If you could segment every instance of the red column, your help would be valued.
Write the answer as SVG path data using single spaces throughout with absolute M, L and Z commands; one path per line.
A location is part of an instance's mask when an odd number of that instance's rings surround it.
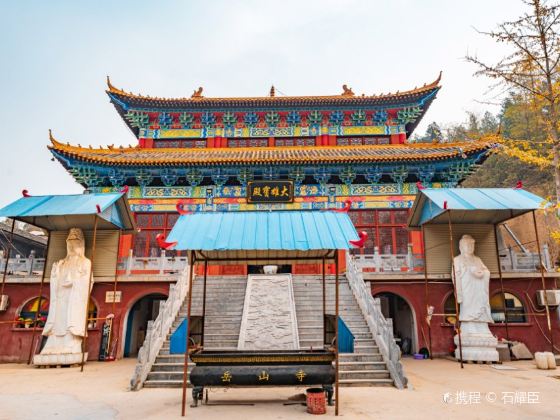
M 214 148 L 215 146 L 215 139 L 212 137 L 208 137 L 206 141 L 207 141 L 207 148 Z
M 320 146 L 324 145 L 322 143 L 322 137 L 323 136 L 320 135 L 316 136 L 316 140 L 315 142 L 316 146 Z
M 390 137 L 390 143 L 393 144 L 399 144 L 399 134 L 391 134 Z
M 274 147 L 275 145 L 275 141 L 274 137 L 269 137 L 268 142 L 268 146 L 270 147 Z
M 129 251 L 132 247 L 132 235 L 130 234 L 122 234 L 120 238 L 118 255 L 120 256 L 118 257 L 124 257 L 128 256 L 129 252 Z
M 406 141 L 406 133 L 400 133 L 399 136 L 399 142 L 400 144 L 404 144 Z
M 153 148 L 154 140 L 151 138 L 140 138 L 139 141 L 139 147 L 142 148 Z

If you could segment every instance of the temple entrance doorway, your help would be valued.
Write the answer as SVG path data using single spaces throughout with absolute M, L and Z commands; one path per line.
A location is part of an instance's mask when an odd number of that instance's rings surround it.
M 160 304 L 167 299 L 167 296 L 160 294 L 151 294 L 143 297 L 136 302 L 131 308 L 128 314 L 126 326 L 124 353 L 124 357 L 136 357 L 140 348 L 143 344 L 147 330 L 148 321 L 155 320 L 159 312 Z
M 418 351 L 417 346 L 416 328 L 415 323 L 414 314 L 411 307 L 405 299 L 396 294 L 388 292 L 383 292 L 374 296 L 380 299 L 382 312 L 385 318 L 391 318 L 393 322 L 393 330 L 394 336 L 403 354 L 412 354 Z

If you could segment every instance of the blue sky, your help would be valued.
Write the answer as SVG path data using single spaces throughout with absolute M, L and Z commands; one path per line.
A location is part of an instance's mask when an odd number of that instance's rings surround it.
M 3 130 L 0 175 L 2 182 L 0 207 L 19 197 L 24 187 L 33 194 L 76 193 L 82 190 L 57 162 L 52 162 L 47 148 L 49 127 L 58 140 L 82 145 L 135 144 L 135 138 L 121 120 L 104 92 L 106 75 L 110 75 L 113 84 L 126 90 L 156 96 L 189 96 L 196 87 L 203 86 L 205 96 L 245 96 L 266 95 L 273 83 L 278 91 L 288 95 L 338 94 L 345 82 L 357 93 L 376 94 L 408 89 L 433 81 L 443 69 L 442 89 L 416 132 L 422 133 L 428 123 L 435 120 L 443 124 L 462 121 L 466 111 L 481 112 L 489 107 L 476 101 L 493 100 L 493 95 L 485 95 L 490 81 L 473 77 L 474 68 L 461 58 L 469 51 L 491 61 L 500 57 L 499 48 L 475 32 L 474 28 L 491 29 L 500 21 L 517 17 L 524 9 L 518 0 L 472 0 L 465 2 L 442 0 L 356 0 L 164 1 L 16 1 L 0 0 L 0 79 L 1 83 L 0 118 Z

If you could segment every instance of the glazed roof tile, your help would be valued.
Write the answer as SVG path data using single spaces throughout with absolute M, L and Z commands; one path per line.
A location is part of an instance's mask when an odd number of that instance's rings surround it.
M 429 161 L 449 159 L 488 150 L 494 146 L 487 141 L 477 141 L 460 143 L 387 145 L 283 147 L 219 148 L 157 148 L 153 149 L 133 147 L 123 148 L 87 148 L 61 143 L 51 138 L 52 145 L 47 146 L 57 157 L 61 155 L 81 161 L 112 166 L 190 166 L 213 165 L 280 164 L 317 164 L 362 163 L 411 161 Z
M 406 91 L 375 95 L 355 95 L 346 91 L 339 95 L 309 96 L 274 96 L 252 97 L 211 97 L 197 96 L 196 91 L 192 97 L 173 98 L 153 97 L 147 95 L 135 94 L 113 86 L 107 76 L 108 94 L 132 105 L 159 108 L 212 108 L 217 106 L 234 107 L 253 106 L 272 107 L 346 105 L 350 106 L 389 105 L 394 103 L 411 101 L 438 90 L 442 72 L 434 82 Z

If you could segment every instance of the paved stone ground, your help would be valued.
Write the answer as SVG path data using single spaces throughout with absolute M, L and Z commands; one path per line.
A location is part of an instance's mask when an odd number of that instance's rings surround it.
M 444 360 L 418 361 L 407 359 L 404 364 L 413 386 L 412 390 L 401 391 L 391 388 L 341 388 L 341 418 L 350 419 L 495 419 L 508 417 L 508 419 L 559 418 L 560 400 L 560 368 L 555 371 L 539 371 L 529 362 L 513 362 L 506 364 L 518 369 L 500 372 L 487 365 L 466 365 L 462 371 L 456 362 Z M 76 368 L 54 369 L 35 369 L 24 365 L 0 364 L 0 419 L 88 419 L 179 419 L 181 391 L 176 389 L 145 389 L 138 392 L 127 391 L 128 380 L 134 366 L 134 359 L 106 363 L 88 363 L 83 374 Z M 189 411 L 186 417 L 197 420 L 214 419 L 248 420 L 253 419 L 288 419 L 311 418 L 301 405 L 284 405 L 280 402 L 305 390 L 292 388 L 216 390 L 210 394 L 210 401 L 237 401 L 252 398 L 258 403 L 251 406 L 222 405 L 218 406 L 203 406 Z M 538 402 L 533 404 L 522 401 L 528 392 L 538 393 Z M 456 393 L 464 390 L 467 404 L 456 404 Z M 334 409 L 329 408 L 327 417 L 334 417 Z M 508 398 L 516 396 L 519 400 L 510 404 Z M 487 401 L 495 395 L 496 402 Z M 448 392 L 449 402 L 443 401 Z

